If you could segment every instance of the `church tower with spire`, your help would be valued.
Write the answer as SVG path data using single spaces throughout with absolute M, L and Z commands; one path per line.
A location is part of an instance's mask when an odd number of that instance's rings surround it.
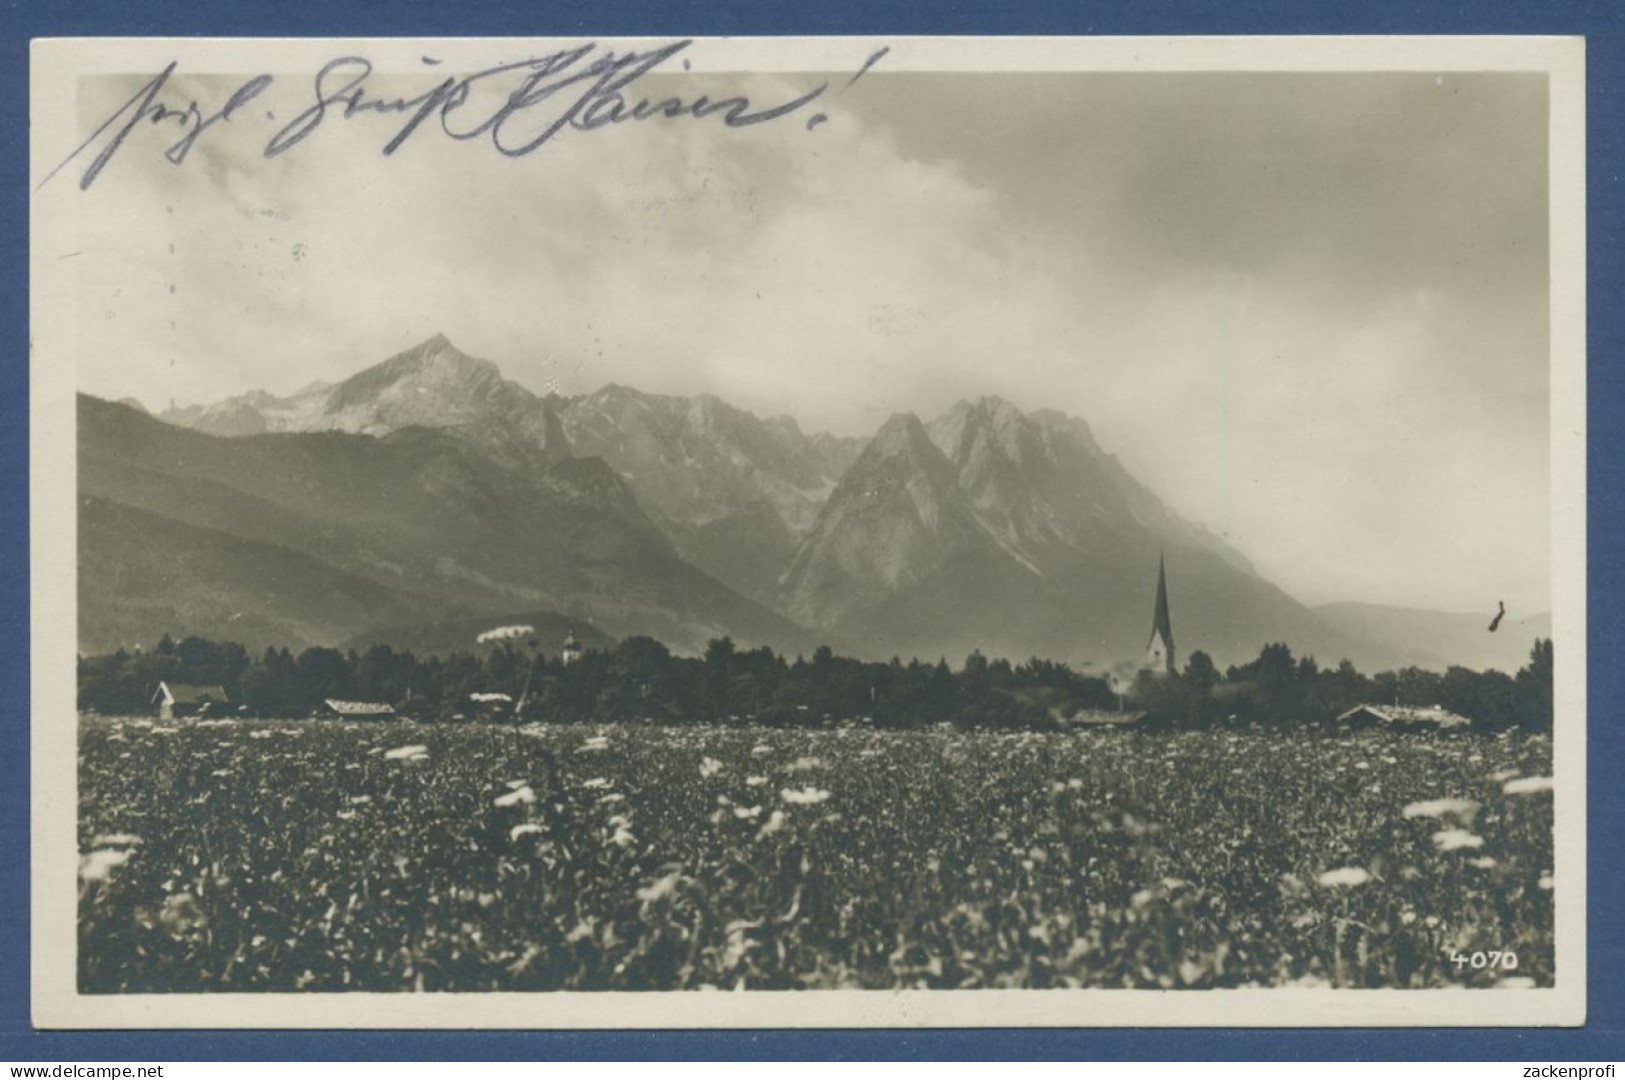
M 1147 649 L 1146 664 L 1151 670 L 1161 673 L 1174 673 L 1176 664 L 1175 647 L 1172 632 L 1167 591 L 1164 559 L 1159 556 L 1159 570 L 1155 603 L 1153 625 Z

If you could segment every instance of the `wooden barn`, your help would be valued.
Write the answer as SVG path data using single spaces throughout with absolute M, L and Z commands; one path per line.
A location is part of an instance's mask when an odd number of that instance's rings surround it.
M 1361 704 L 1340 715 L 1336 722 L 1356 728 L 1384 727 L 1393 730 L 1430 731 L 1463 731 L 1469 728 L 1471 720 L 1437 706 L 1426 707 L 1393 705 Z
M 313 715 L 317 718 L 328 719 L 389 719 L 396 715 L 395 709 L 388 703 L 352 701 L 333 699 L 326 699 L 318 706 Z
M 216 685 L 198 685 L 161 681 L 151 700 L 158 708 L 159 719 L 170 720 L 180 717 L 222 714 L 227 710 L 228 699 L 223 687 Z

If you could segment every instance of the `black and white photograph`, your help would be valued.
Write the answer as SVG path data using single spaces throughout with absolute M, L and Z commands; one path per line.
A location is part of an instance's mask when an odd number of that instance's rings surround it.
M 34 43 L 31 141 L 34 642 L 34 1012 L 45 1026 L 746 1026 L 1576 1024 L 1585 1018 L 1583 50 L 1571 39 L 856 39 L 60 40 Z

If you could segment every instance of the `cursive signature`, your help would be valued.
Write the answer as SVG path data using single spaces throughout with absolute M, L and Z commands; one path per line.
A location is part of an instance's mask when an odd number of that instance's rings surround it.
M 589 132 L 653 120 L 703 120 L 716 116 L 728 128 L 750 127 L 805 112 L 809 131 L 827 118 L 808 109 L 829 90 L 824 82 L 792 98 L 761 105 L 742 93 L 722 98 L 669 96 L 654 100 L 637 92 L 636 83 L 691 48 L 690 38 L 647 49 L 618 51 L 591 43 L 443 79 L 411 97 L 377 93 L 371 85 L 375 65 L 366 57 L 348 54 L 329 61 L 313 76 L 309 103 L 271 135 L 261 150 L 266 159 L 286 154 L 325 125 L 367 117 L 397 121 L 381 145 L 381 154 L 391 156 L 425 127 L 437 128 L 444 136 L 461 141 L 486 140 L 505 157 L 522 157 L 536 152 L 565 131 Z M 89 189 L 140 125 L 170 125 L 180 133 L 164 150 L 165 158 L 179 166 L 204 134 L 235 119 L 257 119 L 261 114 L 243 108 L 273 86 L 273 75 L 259 74 L 238 86 L 219 109 L 206 108 L 195 99 L 181 107 L 161 100 L 178 66 L 173 61 L 110 116 L 41 181 L 41 187 L 66 167 L 92 155 L 79 180 L 80 189 Z M 890 50 L 883 48 L 873 53 L 846 85 L 856 81 Z M 441 61 L 423 57 L 424 65 L 437 66 Z
M 271 75 L 258 75 L 238 87 L 219 111 L 207 112 L 194 100 L 183 108 L 174 108 L 157 99 L 176 69 L 178 62 L 172 61 L 97 128 L 90 137 L 47 174 L 40 187 L 99 142 L 103 144 L 82 175 L 78 186 L 83 190 L 90 187 L 137 127 L 143 123 L 178 125 L 182 130 L 181 137 L 165 149 L 164 156 L 173 164 L 181 164 L 201 136 L 217 124 L 229 121 L 236 112 L 268 88 L 273 80 Z

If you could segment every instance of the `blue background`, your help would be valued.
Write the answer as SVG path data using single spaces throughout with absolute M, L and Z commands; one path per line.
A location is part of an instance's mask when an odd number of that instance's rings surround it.
M 0 1060 L 49 1062 L 142 1060 L 690 1058 L 1487 1059 L 1536 1063 L 1625 1058 L 1625 918 L 1616 917 L 1625 895 L 1625 740 L 1620 716 L 1622 623 L 1613 613 L 1620 589 L 1625 449 L 1617 434 L 1625 408 L 1625 375 L 1617 361 L 1625 325 L 1618 300 L 1625 288 L 1621 193 L 1625 7 L 1616 0 L 1540 4 L 1518 0 L 1459 3 L 1371 0 L 1339 10 L 1332 3 L 1271 0 L 1148 2 L 1144 0 L 926 3 L 921 0 L 829 0 L 813 8 L 735 1 L 685 5 L 664 0 L 636 0 L 617 6 L 570 0 L 550 4 L 496 0 L 469 5 L 401 0 L 282 0 L 274 5 L 92 2 L 50 4 L 0 0 L 3 28 L 0 123 L 6 287 L 0 294 L 0 332 L 12 361 L 0 365 L 0 506 L 0 655 L 0 924 Z M 1589 1023 L 1579 1030 L 1187 1030 L 543 1033 L 285 1032 L 43 1033 L 30 1029 L 28 997 L 28 518 L 27 213 L 28 38 L 35 36 L 114 35 L 213 36 L 742 35 L 799 34 L 1581 34 L 1588 38 L 1589 458 Z

